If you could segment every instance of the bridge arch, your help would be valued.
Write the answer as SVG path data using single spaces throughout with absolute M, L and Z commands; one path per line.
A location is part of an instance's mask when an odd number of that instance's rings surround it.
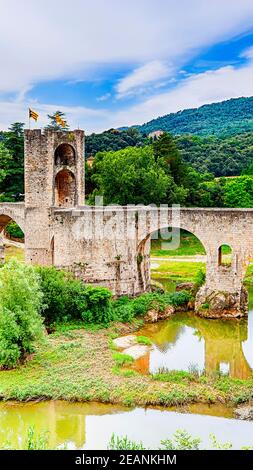
M 170 257 L 178 257 L 183 259 L 187 254 L 183 255 L 179 253 L 179 255 L 174 253 L 179 249 L 183 241 L 185 242 L 187 238 L 192 239 L 191 241 L 195 244 L 200 253 L 197 254 L 204 256 L 205 258 L 198 260 L 206 265 L 208 251 L 208 247 L 202 237 L 195 233 L 184 225 L 176 226 L 171 227 L 171 226 L 162 225 L 159 229 L 148 234 L 144 239 L 139 242 L 137 252 L 137 262 L 138 280 L 143 289 L 145 290 L 150 286 L 151 280 L 151 257 L 150 257 L 152 245 L 156 245 L 160 252 L 164 251 L 164 259 L 160 261 L 170 261 Z M 162 238 L 159 238 L 159 234 L 162 234 Z M 171 233 L 171 237 L 167 236 Z M 161 245 L 161 251 L 159 248 Z M 156 258 L 155 254 L 153 258 Z
M 23 232 L 24 234 L 25 232 L 25 223 L 24 208 L 24 204 L 14 203 L 1 203 L 0 206 L 0 232 L 12 221 L 16 222 Z

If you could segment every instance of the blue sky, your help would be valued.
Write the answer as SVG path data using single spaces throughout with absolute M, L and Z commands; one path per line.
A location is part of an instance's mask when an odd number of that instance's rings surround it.
M 113 127 L 142 123 L 161 115 L 187 108 L 234 97 L 253 95 L 253 1 L 211 0 L 130 0 L 73 0 L 69 2 L 62 0 L 35 2 L 31 0 L 0 0 L 0 52 L 1 62 L 0 85 L 0 129 L 6 129 L 12 121 L 20 120 L 27 123 L 27 108 L 31 107 L 38 111 L 40 118 L 35 127 L 41 127 L 47 123 L 47 114 L 59 109 L 63 110 L 71 127 L 84 128 L 87 133 L 100 131 Z

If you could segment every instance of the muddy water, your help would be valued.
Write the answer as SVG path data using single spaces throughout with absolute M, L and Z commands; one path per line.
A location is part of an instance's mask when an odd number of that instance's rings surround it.
M 64 446 L 69 449 L 106 449 L 112 433 L 122 436 L 127 435 L 130 439 L 143 442 L 147 446 L 154 448 L 158 446 L 161 440 L 170 437 L 178 429 L 185 429 L 194 436 L 201 437 L 203 448 L 207 448 L 209 444 L 209 434 L 214 433 L 220 442 L 230 441 L 235 448 L 253 445 L 253 423 L 232 419 L 232 410 L 221 405 L 211 406 L 204 405 L 189 407 L 186 412 L 158 408 L 154 409 L 148 409 L 138 408 L 132 409 L 110 405 L 99 404 L 95 403 L 85 404 L 52 401 L 48 402 L 22 404 L 12 403 L 0 403 L 0 448 L 8 442 L 9 448 L 24 448 L 29 426 L 33 425 L 37 433 L 48 431 L 49 441 L 49 447 L 54 448 Z

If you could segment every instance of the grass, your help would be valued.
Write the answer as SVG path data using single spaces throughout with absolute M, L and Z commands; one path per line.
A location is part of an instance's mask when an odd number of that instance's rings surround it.
M 137 336 L 137 343 L 139 344 L 146 345 L 148 346 L 152 344 L 152 343 L 148 337 L 140 335 L 141 336 Z
M 116 353 L 113 353 L 113 359 L 118 367 L 128 364 L 130 364 L 134 361 L 133 360 L 132 356 L 118 352 L 114 352 Z
M 24 261 L 24 250 L 15 246 L 11 245 L 9 245 L 5 247 L 5 258 L 6 262 L 10 260 L 11 258 L 15 258 L 19 261 Z
M 152 278 L 154 279 L 169 278 L 180 283 L 181 282 L 193 281 L 199 270 L 202 269 L 205 271 L 205 263 L 199 262 L 176 262 L 167 260 L 169 261 L 159 261 L 159 266 L 152 268 Z
M 205 255 L 205 250 L 200 240 L 191 233 L 181 229 L 180 238 L 180 245 L 178 249 L 172 250 L 163 250 L 160 244 L 167 241 L 162 239 L 152 240 L 151 249 L 151 257 L 182 256 Z
M 32 355 L 28 361 L 14 370 L 0 370 L 0 396 L 2 400 L 16 400 L 21 401 L 51 399 L 62 399 L 72 401 L 94 401 L 132 406 L 136 405 L 141 406 L 154 405 L 173 406 L 196 402 L 209 403 L 221 402 L 235 404 L 250 401 L 253 397 L 253 378 L 246 380 L 233 379 L 228 377 L 200 375 L 191 380 L 191 373 L 177 372 L 152 376 L 138 374 L 130 369 L 122 368 L 128 363 L 128 356 L 117 353 L 113 353 L 109 346 L 109 336 L 113 332 L 108 329 L 101 329 L 95 333 L 84 329 L 59 332 L 49 335 L 46 344 L 38 347 L 36 353 Z M 118 333 L 122 334 L 122 326 L 118 324 Z

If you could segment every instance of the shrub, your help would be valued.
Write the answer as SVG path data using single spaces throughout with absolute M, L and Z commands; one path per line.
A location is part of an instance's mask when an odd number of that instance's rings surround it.
M 195 286 L 196 288 L 200 288 L 205 282 L 206 276 L 205 272 L 201 269 L 199 269 L 195 277 Z
M 42 305 L 42 294 L 40 288 L 39 277 L 32 266 L 28 266 L 17 262 L 16 260 L 12 260 L 0 270 L 0 365 L 7 368 L 14 367 L 27 353 L 31 353 L 34 349 L 34 341 L 42 339 L 44 330 L 42 318 L 39 313 Z
M 55 322 L 66 322 L 74 319 L 78 320 L 82 320 L 87 323 L 107 323 L 113 318 L 113 314 L 111 304 L 111 300 L 112 294 L 106 287 L 101 287 L 85 286 L 83 282 L 74 278 L 70 273 L 60 271 L 53 267 L 38 267 L 37 270 L 41 279 L 41 286 L 44 297 L 44 302 L 43 315 L 47 324 L 51 324 Z
M 111 303 L 112 293 L 107 288 L 103 287 L 99 287 L 87 286 L 84 290 L 84 296 L 86 304 L 86 309 L 82 313 L 82 319 L 88 323 L 107 323 L 114 319 L 113 311 Z
M 12 221 L 5 227 L 5 231 L 10 237 L 24 239 L 24 234 L 20 227 L 13 221 Z

